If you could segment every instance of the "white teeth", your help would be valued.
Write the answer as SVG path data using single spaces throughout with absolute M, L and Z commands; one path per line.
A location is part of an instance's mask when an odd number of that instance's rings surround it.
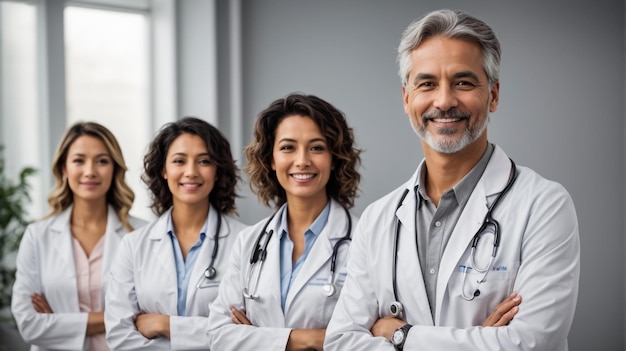
M 194 184 L 185 183 L 181 185 L 185 188 L 196 188 L 200 187 L 200 184 L 192 183 Z
M 436 118 L 432 120 L 439 123 L 448 123 L 455 122 L 461 120 L 461 118 Z
M 310 179 L 314 177 L 314 174 L 293 174 L 292 176 L 297 179 L 300 180 L 305 180 Z

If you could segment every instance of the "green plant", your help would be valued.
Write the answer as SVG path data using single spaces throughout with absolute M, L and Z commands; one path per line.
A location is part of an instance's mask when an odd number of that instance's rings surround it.
M 27 213 L 25 207 L 31 200 L 29 193 L 30 186 L 27 182 L 27 178 L 35 173 L 35 169 L 27 166 L 20 171 L 17 183 L 8 178 L 5 172 L 5 163 L 3 155 L 3 148 L 0 144 L 0 310 L 10 306 L 11 300 L 11 291 L 15 276 L 15 267 L 14 262 L 6 262 L 14 258 L 21 239 L 26 227 L 30 222 L 27 218 Z

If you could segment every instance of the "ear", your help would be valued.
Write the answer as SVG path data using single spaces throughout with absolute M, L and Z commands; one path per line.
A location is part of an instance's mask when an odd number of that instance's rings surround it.
M 499 81 L 496 81 L 498 82 L 493 83 L 491 87 L 490 94 L 489 111 L 492 112 L 496 112 L 499 100 Z
M 408 106 L 409 108 L 408 94 L 407 89 L 405 85 L 402 85 L 402 95 L 403 103 L 405 114 L 409 115 L 409 111 Z
M 272 157 L 271 166 L 272 170 L 276 171 L 274 170 L 276 170 L 275 162 L 273 158 Z
M 167 175 L 165 171 L 165 168 L 163 168 L 162 173 L 161 172 L 163 179 L 167 180 Z

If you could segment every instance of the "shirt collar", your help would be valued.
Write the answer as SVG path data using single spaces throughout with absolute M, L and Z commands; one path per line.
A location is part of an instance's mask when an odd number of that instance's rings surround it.
M 309 228 L 305 233 L 312 233 L 317 238 L 324 228 L 328 220 L 330 212 L 330 207 L 331 201 L 328 202 L 322 211 L 314 221 Z M 285 206 L 283 211 L 279 214 L 280 216 L 280 221 L 279 232 L 281 238 L 288 233 L 287 212 L 287 206 Z
M 493 144 L 489 143 L 488 144 L 487 148 L 476 165 L 451 189 L 445 192 L 442 196 L 444 196 L 451 191 L 458 203 L 459 204 L 463 204 L 468 200 L 470 196 L 485 170 L 487 166 L 495 148 Z M 426 162 L 423 162 L 421 167 L 418 170 L 418 175 L 419 183 L 416 187 L 418 206 L 419 209 L 425 200 L 430 200 L 425 191 L 425 187 L 419 185 L 425 184 L 426 166 Z
M 170 238 L 174 238 L 175 236 L 171 214 L 172 214 L 172 211 L 169 211 L 167 217 L 167 231 L 166 231 Z M 199 238 L 202 242 L 205 238 L 208 227 L 209 217 L 208 215 L 206 219 L 200 232 Z

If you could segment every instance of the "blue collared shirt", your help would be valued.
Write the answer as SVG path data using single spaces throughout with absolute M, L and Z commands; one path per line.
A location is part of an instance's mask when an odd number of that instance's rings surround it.
M 330 200 L 320 214 L 305 233 L 305 247 L 304 251 L 295 264 L 296 265 L 292 265 L 293 243 L 289 237 L 288 233 L 287 212 L 287 206 L 281 215 L 279 231 L 280 233 L 280 263 L 281 285 L 281 305 L 284 313 L 286 299 L 292 284 L 303 265 L 317 238 L 324 228 L 328 220 L 330 209 Z
M 171 216 L 171 211 L 168 217 L 168 234 L 172 242 L 177 274 L 177 291 L 178 295 L 177 304 L 177 311 L 179 316 L 186 316 L 186 299 L 189 285 L 189 281 L 203 242 L 205 240 L 208 223 L 208 217 L 205 222 L 197 240 L 192 246 L 187 254 L 186 259 L 184 259 L 180 245 L 174 233 Z

